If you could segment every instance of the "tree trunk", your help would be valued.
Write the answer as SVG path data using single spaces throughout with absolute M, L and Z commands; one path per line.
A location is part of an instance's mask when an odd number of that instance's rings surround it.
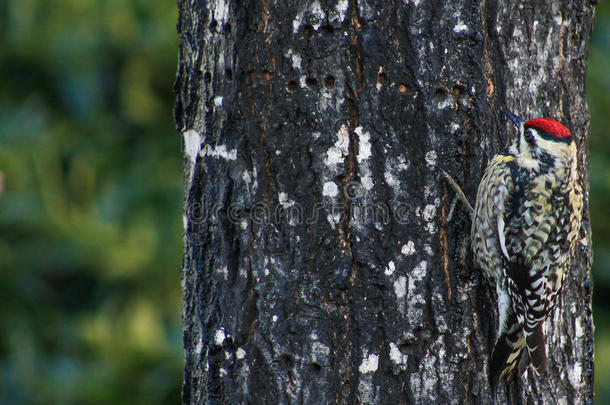
M 180 58 L 177 82 L 176 122 L 185 139 L 185 250 L 183 268 L 185 369 L 183 403 L 264 404 L 491 404 L 487 366 L 496 331 L 496 305 L 489 286 L 473 263 L 469 239 L 470 217 L 460 204 L 447 224 L 454 194 L 439 175 L 441 167 L 456 179 L 472 202 L 485 165 L 517 132 L 501 111 L 504 105 L 523 117 L 549 116 L 570 127 L 578 142 L 583 187 L 588 191 L 587 135 L 589 122 L 584 90 L 587 44 L 593 18 L 591 1 L 325 0 L 179 1 Z M 593 402 L 593 329 L 591 313 L 590 232 L 586 207 L 582 242 L 557 307 L 546 324 L 548 368 L 543 376 L 529 375 L 499 389 L 498 402 L 578 404 Z

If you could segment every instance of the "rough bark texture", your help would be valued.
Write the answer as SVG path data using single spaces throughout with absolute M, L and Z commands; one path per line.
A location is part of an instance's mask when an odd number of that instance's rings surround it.
M 443 167 L 461 184 L 472 202 L 486 162 L 517 134 L 500 109 L 504 105 L 523 117 L 550 116 L 570 127 L 578 140 L 583 185 L 588 192 L 587 150 L 588 116 L 584 93 L 587 45 L 594 13 L 590 1 L 288 0 L 179 0 L 180 63 L 178 68 L 176 121 L 186 141 L 185 250 L 183 268 L 185 369 L 183 403 L 270 404 L 491 404 L 486 366 L 495 336 L 496 305 L 480 270 L 474 268 L 469 243 L 470 218 L 459 205 L 453 220 L 446 225 L 453 194 L 438 174 Z M 557 307 L 546 326 L 549 366 L 545 375 L 528 377 L 499 389 L 499 403 L 592 404 L 593 370 L 590 264 L 590 231 L 587 211 L 581 246 Z

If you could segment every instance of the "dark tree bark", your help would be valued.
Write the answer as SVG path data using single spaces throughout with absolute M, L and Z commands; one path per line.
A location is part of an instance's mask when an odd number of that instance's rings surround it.
M 185 369 L 183 403 L 268 404 L 491 404 L 487 365 L 496 330 L 496 302 L 480 271 L 473 266 L 469 237 L 470 217 L 458 204 L 452 222 L 446 222 L 454 194 L 438 174 L 441 168 L 452 174 L 472 202 L 485 165 L 517 133 L 501 112 L 504 105 L 525 118 L 553 116 L 571 129 L 578 141 L 583 185 L 588 190 L 587 136 L 589 123 L 584 91 L 587 44 L 594 14 L 591 1 L 301 0 L 179 1 L 180 58 L 177 82 L 176 121 L 186 141 L 185 250 L 183 268 Z M 593 403 L 593 362 L 590 265 L 590 231 L 586 209 L 582 242 L 558 304 L 547 325 L 548 372 L 500 387 L 499 402 L 565 404 Z

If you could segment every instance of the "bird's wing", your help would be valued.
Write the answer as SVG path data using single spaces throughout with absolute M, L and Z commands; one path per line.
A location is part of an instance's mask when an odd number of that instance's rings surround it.
M 508 260 L 508 254 L 505 235 L 505 210 L 513 192 L 513 181 L 510 166 L 514 164 L 515 157 L 507 153 L 503 153 L 494 156 L 489 163 L 481 180 L 478 190 L 471 234 L 475 256 L 481 268 L 486 271 L 487 275 L 497 279 L 502 277 L 503 258 Z

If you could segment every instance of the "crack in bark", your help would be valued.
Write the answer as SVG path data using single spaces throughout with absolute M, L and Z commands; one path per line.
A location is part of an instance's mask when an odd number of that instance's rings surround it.
M 346 84 L 348 108 L 351 119 L 349 134 L 348 156 L 346 157 L 347 167 L 343 180 L 343 193 L 344 203 L 343 222 L 339 229 L 342 245 L 348 250 L 350 258 L 350 268 L 348 278 L 349 285 L 347 293 L 348 297 L 347 301 L 348 311 L 344 317 L 345 321 L 345 332 L 341 339 L 347 345 L 345 353 L 350 353 L 345 370 L 345 378 L 342 384 L 343 389 L 349 389 L 347 396 L 343 396 L 344 390 L 338 390 L 337 395 L 338 403 L 355 403 L 358 392 L 358 370 L 351 367 L 360 354 L 356 352 L 359 348 L 356 330 L 352 329 L 352 321 L 355 317 L 353 302 L 350 296 L 357 279 L 357 271 L 351 238 L 351 213 L 350 186 L 356 175 L 358 169 L 357 158 L 358 141 L 354 130 L 359 126 L 359 116 L 357 103 L 358 93 L 362 85 L 362 76 L 360 62 L 360 55 L 359 32 L 361 28 L 359 21 L 357 0 L 349 1 L 350 18 L 351 24 L 349 28 L 349 47 L 356 75 L 358 79 L 358 86 L 354 89 L 347 80 Z
M 450 276 L 449 269 L 449 264 L 448 243 L 447 236 L 445 228 L 446 217 L 447 195 L 447 190 L 445 186 L 443 186 L 442 202 L 441 207 L 441 214 L 439 230 L 439 243 L 441 248 L 441 252 L 443 272 L 445 276 L 445 282 L 447 285 L 447 299 L 449 306 L 451 306 L 452 298 L 452 292 Z

